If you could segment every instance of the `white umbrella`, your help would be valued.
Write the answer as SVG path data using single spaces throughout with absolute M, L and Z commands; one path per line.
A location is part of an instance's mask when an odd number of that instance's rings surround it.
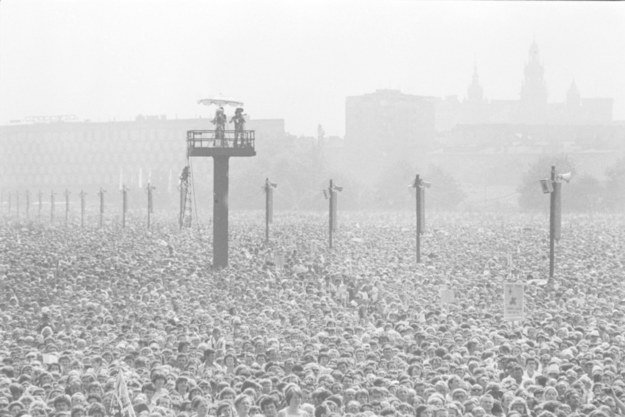
M 213 105 L 222 106 L 226 106 L 241 107 L 245 104 L 244 103 L 239 101 L 225 98 L 209 98 L 205 99 L 198 100 L 198 104 L 203 104 L 209 106 Z

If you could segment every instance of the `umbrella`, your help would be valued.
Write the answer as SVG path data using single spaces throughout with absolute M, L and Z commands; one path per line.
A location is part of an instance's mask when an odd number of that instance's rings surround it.
M 223 98 L 210 98 L 208 99 L 202 99 L 198 101 L 198 104 L 203 104 L 209 106 L 213 105 L 222 106 L 232 106 L 239 107 L 243 106 L 244 103 L 236 100 L 234 100 Z

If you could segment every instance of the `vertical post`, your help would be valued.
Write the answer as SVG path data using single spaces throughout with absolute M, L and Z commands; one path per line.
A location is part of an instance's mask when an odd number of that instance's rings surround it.
M 421 251 L 420 247 L 421 243 L 421 207 L 421 189 L 420 177 L 417 173 L 415 180 L 416 207 L 416 262 L 421 264 Z
M 50 220 L 51 223 L 54 223 L 55 202 L 55 196 L 54 192 L 51 192 L 51 196 L 50 199 L 51 203 Z
M 333 185 L 332 194 L 332 226 L 333 232 L 336 232 L 337 228 L 338 221 L 337 208 L 338 198 L 337 187 Z
M 185 182 L 181 181 L 180 185 L 179 202 L 179 228 L 182 229 L 184 222 L 185 211 L 186 193 L 187 192 Z
M 103 226 L 104 203 L 104 191 L 101 187 L 99 193 L 99 195 L 100 205 L 99 203 L 100 208 L 99 213 L 99 227 L 102 228 Z
M 127 188 L 124 183 L 122 187 L 122 228 L 125 228 L 126 224 L 126 220 L 127 202 Z
M 69 225 L 68 224 L 69 212 L 69 192 L 66 188 L 65 193 L 65 226 Z
M 333 225 L 333 200 L 334 196 L 333 187 L 333 183 L 332 179 L 330 179 L 329 184 L 329 248 L 332 249 L 333 240 L 333 236 L 332 236 L 334 228 Z
M 549 236 L 550 250 L 549 259 L 550 263 L 549 268 L 549 279 L 552 279 L 554 275 L 555 263 L 555 244 L 556 222 L 556 211 L 555 213 L 556 205 L 556 192 L 555 187 L 554 188 L 550 195 L 550 231 Z M 556 185 L 555 184 L 556 176 L 556 170 L 555 166 L 551 166 L 551 173 L 550 178 L 552 185 Z
M 80 193 L 81 211 L 81 228 L 85 227 L 84 226 L 84 222 L 85 206 L 85 193 L 82 189 Z
M 41 220 L 42 204 L 42 193 L 40 190 L 38 193 L 38 220 Z
M 214 197 L 213 216 L 214 220 L 213 229 L 213 267 L 218 268 L 226 267 L 228 264 L 228 200 L 229 178 L 229 156 L 214 156 Z
M 265 203 L 266 214 L 265 218 L 266 222 L 265 233 L 265 241 L 269 243 L 269 233 L 270 211 L 270 187 L 269 180 L 270 179 L 266 178 L 265 185 L 265 189 L 266 199 Z
M 26 217 L 29 218 L 30 204 L 30 194 L 29 190 L 26 190 L 25 196 L 26 200 Z
M 153 212 L 153 189 L 156 187 L 151 186 L 151 182 L 148 182 L 147 187 L 148 196 L 147 207 L 147 228 L 150 229 L 151 225 L 151 215 Z

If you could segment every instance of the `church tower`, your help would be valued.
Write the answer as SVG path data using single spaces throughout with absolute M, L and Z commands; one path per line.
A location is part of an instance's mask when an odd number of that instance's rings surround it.
M 578 108 L 581 104 L 581 97 L 577 86 L 574 80 L 573 80 L 567 92 L 566 103 L 567 103 L 567 107 L 572 108 Z
M 483 101 L 483 90 L 481 84 L 480 86 L 479 78 L 476 67 L 474 65 L 474 71 L 472 81 L 467 90 L 467 101 L 474 102 L 479 102 Z
M 547 90 L 544 78 L 544 69 L 539 57 L 539 52 L 537 44 L 534 40 L 529 50 L 529 58 L 524 70 L 524 79 L 522 84 L 520 102 L 520 121 L 526 123 L 539 123 L 545 120 L 547 108 Z
M 577 86 L 574 80 L 573 80 L 567 92 L 566 97 L 566 118 L 567 122 L 575 124 L 580 123 L 583 118 L 582 117 L 581 96 Z
M 471 83 L 467 89 L 467 96 L 463 106 L 462 115 L 460 119 L 461 123 L 468 124 L 480 124 L 488 122 L 488 111 L 487 104 L 484 99 L 483 89 L 480 83 L 476 65 L 475 65 Z

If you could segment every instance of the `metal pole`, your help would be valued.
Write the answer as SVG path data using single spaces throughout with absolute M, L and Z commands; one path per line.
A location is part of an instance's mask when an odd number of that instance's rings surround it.
M 266 200 L 265 208 L 266 210 L 266 217 L 265 237 L 266 242 L 269 242 L 269 220 L 270 200 L 269 202 L 270 194 L 269 196 L 270 190 L 270 186 L 268 178 L 266 178 L 265 186 Z
M 153 196 L 152 192 L 155 187 L 151 186 L 150 182 L 149 181 L 147 186 L 148 194 L 148 203 L 147 224 L 147 228 L 150 229 L 151 225 L 151 215 L 153 211 Z
M 416 175 L 415 181 L 416 203 L 416 262 L 421 264 L 421 256 L 420 249 L 421 241 L 420 243 L 421 228 L 421 224 L 420 220 L 421 216 L 421 194 L 420 190 L 421 186 L 420 180 L 420 176 Z
M 184 181 L 181 181 L 180 187 L 179 200 L 180 198 L 179 205 L 179 228 L 182 229 L 184 221 L 185 207 L 185 200 L 186 196 L 185 195 L 186 191 Z
M 99 227 L 102 228 L 103 226 L 104 203 L 104 191 L 101 187 L 100 189 L 99 194 L 100 203 L 99 218 Z
M 84 226 L 84 222 L 85 206 L 85 193 L 82 189 L 80 193 L 81 209 L 81 228 L 85 227 Z
M 553 190 L 550 195 L 550 227 L 549 231 L 550 249 L 549 259 L 550 263 L 549 268 L 549 278 L 552 279 L 554 275 L 555 263 L 555 216 L 556 194 L 555 187 L 553 187 Z M 554 165 L 551 168 L 551 177 L 550 177 L 552 185 L 556 184 L 555 183 L 556 177 L 556 169 Z
M 330 179 L 329 184 L 329 247 L 331 250 L 333 242 L 332 240 L 333 236 L 332 237 L 333 231 L 333 183 L 332 179 Z
M 151 189 L 150 184 L 148 181 L 147 188 L 147 199 L 148 197 L 147 206 L 147 228 L 150 229 L 150 207 L 151 193 Z
M 123 185 L 122 192 L 122 228 L 125 228 L 126 223 L 126 219 L 127 199 L 127 189 L 125 185 Z
M 54 195 L 55 197 L 54 192 L 51 192 L 51 200 L 50 198 L 51 203 L 50 222 L 53 223 L 54 223 L 55 200 Z
M 215 156 L 214 161 L 213 190 L 214 196 L 213 217 L 214 221 L 213 226 L 213 268 L 220 268 L 228 266 L 228 200 L 229 178 L 229 156 Z
M 69 192 L 66 188 L 65 193 L 65 226 L 69 225 L 68 224 L 69 210 Z

